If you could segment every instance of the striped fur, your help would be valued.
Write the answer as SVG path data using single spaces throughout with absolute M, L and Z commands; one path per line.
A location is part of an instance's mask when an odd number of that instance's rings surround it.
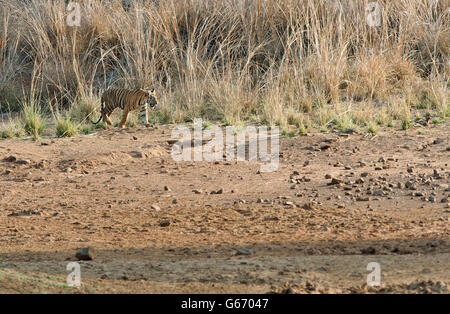
M 123 114 L 120 126 L 124 128 L 130 111 L 140 109 L 142 118 L 145 114 L 145 124 L 148 125 L 148 103 L 152 108 L 158 103 L 154 89 L 150 90 L 138 89 L 133 90 L 119 88 L 115 89 L 109 89 L 102 94 L 101 101 L 101 115 L 98 121 L 93 123 L 95 124 L 99 123 L 102 118 L 106 126 L 113 124 L 108 116 L 117 108 L 123 109 Z

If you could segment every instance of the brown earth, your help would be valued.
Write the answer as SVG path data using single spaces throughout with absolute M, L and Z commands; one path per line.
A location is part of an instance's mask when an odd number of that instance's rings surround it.
M 448 293 L 450 280 L 450 171 L 450 134 L 448 125 L 440 124 L 426 128 L 426 135 L 420 135 L 417 130 L 381 132 L 377 135 L 347 134 L 321 134 L 280 139 L 280 169 L 270 173 L 259 172 L 261 162 L 235 161 L 205 162 L 175 162 L 171 156 L 171 125 L 157 129 L 141 128 L 103 130 L 90 135 L 67 139 L 45 139 L 39 142 L 23 139 L 0 141 L 0 292 L 7 293 L 142 293 L 279 293 L 364 292 Z M 75 259 L 76 249 L 91 246 L 95 253 L 93 261 L 80 261 L 82 286 L 78 288 L 66 286 L 67 264 Z M 378 262 L 381 268 L 381 287 L 367 287 L 368 262 Z

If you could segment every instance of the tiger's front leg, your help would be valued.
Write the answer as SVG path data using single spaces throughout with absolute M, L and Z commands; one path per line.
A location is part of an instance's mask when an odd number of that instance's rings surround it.
M 148 120 L 148 108 L 146 104 L 145 109 L 145 126 L 148 127 L 150 126 L 150 124 Z
M 122 119 L 120 123 L 120 127 L 123 128 L 127 127 L 126 126 L 126 123 L 129 111 L 128 108 L 124 108 L 123 113 Z

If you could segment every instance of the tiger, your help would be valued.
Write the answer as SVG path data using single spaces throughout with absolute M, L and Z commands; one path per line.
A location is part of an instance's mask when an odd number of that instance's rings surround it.
M 92 123 L 97 124 L 103 119 L 106 126 L 113 125 L 109 117 L 112 112 L 117 108 L 124 110 L 120 124 L 120 128 L 124 128 L 130 111 L 140 109 L 141 118 L 145 113 L 145 125 L 149 126 L 148 117 L 148 105 L 149 103 L 151 108 L 157 105 L 157 97 L 154 89 L 149 90 L 139 89 L 132 89 L 134 90 L 119 88 L 112 88 L 114 89 L 109 89 L 104 92 L 101 97 L 101 115 L 98 121 Z

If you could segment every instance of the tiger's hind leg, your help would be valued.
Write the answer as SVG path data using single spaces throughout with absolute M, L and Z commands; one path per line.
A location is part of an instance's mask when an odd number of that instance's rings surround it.
M 109 117 L 112 112 L 111 111 L 107 111 L 109 112 L 102 113 L 103 120 L 105 124 L 105 128 L 107 128 L 112 125 L 112 121 L 111 121 L 110 117 Z

